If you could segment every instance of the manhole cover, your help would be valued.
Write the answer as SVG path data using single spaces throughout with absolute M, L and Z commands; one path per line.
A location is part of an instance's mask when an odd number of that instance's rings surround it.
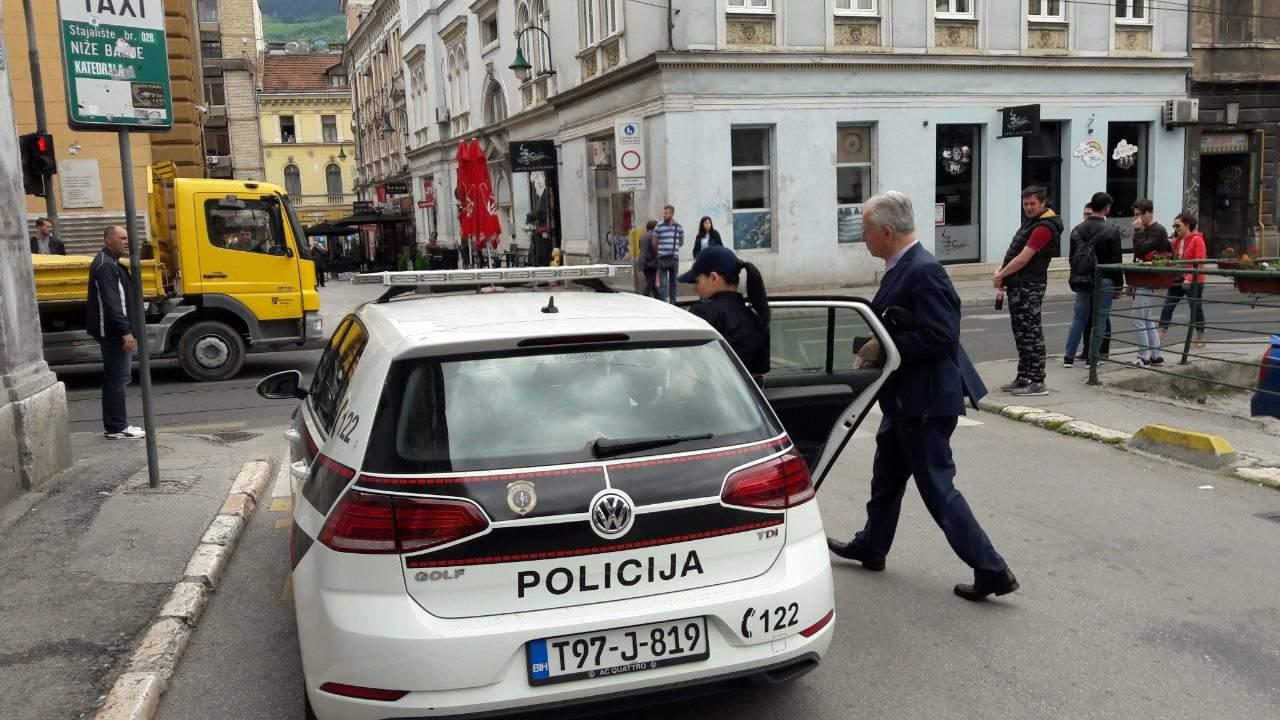
M 214 433 L 214 437 L 226 443 L 232 443 L 244 441 L 260 437 L 261 433 L 231 431 L 220 432 Z

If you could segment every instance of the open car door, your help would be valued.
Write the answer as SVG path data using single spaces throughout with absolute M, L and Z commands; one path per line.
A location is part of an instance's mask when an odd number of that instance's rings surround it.
M 833 465 L 873 405 L 887 378 L 900 365 L 900 357 L 886 330 L 867 302 L 856 298 L 784 298 L 771 301 L 771 371 L 764 377 L 763 392 L 808 465 L 816 488 L 821 486 Z M 882 349 L 880 367 L 854 369 L 854 360 L 864 341 L 878 339 Z

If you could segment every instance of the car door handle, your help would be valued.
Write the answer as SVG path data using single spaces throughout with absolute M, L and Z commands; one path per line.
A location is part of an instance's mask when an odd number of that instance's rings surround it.
M 301 482 L 306 480 L 309 475 L 309 465 L 304 459 L 290 464 L 290 474 L 292 478 Z
M 299 433 L 297 429 L 291 427 L 283 433 L 284 439 L 291 443 L 296 443 L 302 440 L 301 434 Z
M 203 276 L 204 279 L 227 279 L 227 274 L 220 272 L 214 272 L 212 273 L 204 273 Z

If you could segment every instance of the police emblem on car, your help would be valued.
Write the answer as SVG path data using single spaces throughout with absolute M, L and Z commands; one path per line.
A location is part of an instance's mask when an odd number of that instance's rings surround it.
M 511 511 L 521 516 L 526 515 L 534 510 L 537 504 L 537 496 L 534 483 L 526 480 L 517 480 L 508 484 L 507 503 Z
M 591 527 L 601 538 L 612 539 L 625 535 L 632 527 L 634 520 L 634 503 L 626 493 L 615 489 L 607 489 L 596 494 L 591 503 Z

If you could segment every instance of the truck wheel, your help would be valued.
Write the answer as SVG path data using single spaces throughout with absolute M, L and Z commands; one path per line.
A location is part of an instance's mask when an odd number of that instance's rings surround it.
M 178 361 L 184 372 L 196 381 L 215 381 L 228 379 L 236 375 L 242 367 L 245 354 L 244 340 L 238 332 L 226 324 L 218 321 L 203 321 L 195 324 L 184 332 L 178 346 Z

